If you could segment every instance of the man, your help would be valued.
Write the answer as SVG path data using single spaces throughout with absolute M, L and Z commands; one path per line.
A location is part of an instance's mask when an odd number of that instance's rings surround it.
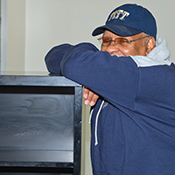
M 169 61 L 169 51 L 163 38 L 156 39 L 157 32 L 155 19 L 148 10 L 135 4 L 125 4 L 111 11 L 105 25 L 97 28 L 93 32 L 93 36 L 103 33 L 103 37 L 98 40 L 102 41 L 101 52 L 93 45 L 89 43 L 83 43 L 73 46 L 66 44 L 55 47 L 47 54 L 45 59 L 48 70 L 52 73 L 60 74 L 87 87 L 84 93 L 86 99 L 85 104 L 91 103 L 92 107 L 95 103 L 94 109 L 91 112 L 91 156 L 93 172 L 94 175 L 174 175 L 175 173 L 175 79 L 175 65 Z

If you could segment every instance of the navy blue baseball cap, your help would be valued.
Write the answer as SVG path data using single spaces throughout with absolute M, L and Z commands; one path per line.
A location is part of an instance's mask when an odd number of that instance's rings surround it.
M 153 15 L 145 8 L 139 5 L 135 4 L 125 4 L 121 6 L 114 9 L 110 14 L 107 19 L 106 24 L 95 29 L 92 34 L 94 36 L 101 34 L 106 30 L 108 30 L 118 35 L 123 36 L 130 36 L 138 34 L 142 32 L 143 32 L 155 38 L 156 39 L 157 30 L 156 21 Z

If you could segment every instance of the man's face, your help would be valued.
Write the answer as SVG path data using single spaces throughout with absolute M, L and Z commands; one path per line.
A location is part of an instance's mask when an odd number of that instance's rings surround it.
M 112 57 L 113 56 L 115 55 L 119 57 L 122 56 L 126 56 L 133 55 L 131 56 L 140 55 L 146 56 L 148 54 L 147 51 L 147 42 L 145 40 L 149 39 L 148 38 L 144 38 L 133 42 L 128 43 L 126 47 L 125 45 L 124 47 L 118 44 L 116 44 L 113 42 L 109 43 L 111 44 L 107 46 L 102 45 L 101 47 L 101 51 L 106 51 L 110 53 Z M 115 40 L 117 38 L 126 38 L 128 41 L 136 39 L 141 38 L 143 37 L 143 33 L 138 34 L 136 35 L 125 37 L 120 36 L 113 33 L 107 30 L 106 30 L 103 35 L 103 37 L 106 37 L 112 40 Z

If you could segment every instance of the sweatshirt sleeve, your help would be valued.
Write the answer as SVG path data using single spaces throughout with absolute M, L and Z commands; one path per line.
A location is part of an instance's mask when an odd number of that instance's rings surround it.
M 127 108 L 134 109 L 134 103 L 137 91 L 138 83 L 138 69 L 135 63 L 131 57 L 122 57 L 112 56 L 107 52 L 98 51 L 98 49 L 93 45 L 89 43 L 82 43 L 73 47 L 66 52 L 60 64 L 61 71 L 64 76 L 83 85 L 87 87 L 101 96 L 109 102 L 115 106 L 119 105 Z
M 62 60 L 64 55 L 69 49 L 73 47 L 72 45 L 68 44 L 65 44 L 57 46 L 54 47 L 46 54 L 45 59 L 46 66 L 48 70 L 51 74 L 56 74 L 61 75 L 60 64 L 61 60 Z

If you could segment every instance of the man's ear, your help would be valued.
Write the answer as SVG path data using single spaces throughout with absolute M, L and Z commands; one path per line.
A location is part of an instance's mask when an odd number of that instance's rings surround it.
M 155 38 L 150 36 L 147 41 L 146 44 L 147 42 L 146 47 L 146 56 L 155 46 L 155 42 L 156 44 Z

